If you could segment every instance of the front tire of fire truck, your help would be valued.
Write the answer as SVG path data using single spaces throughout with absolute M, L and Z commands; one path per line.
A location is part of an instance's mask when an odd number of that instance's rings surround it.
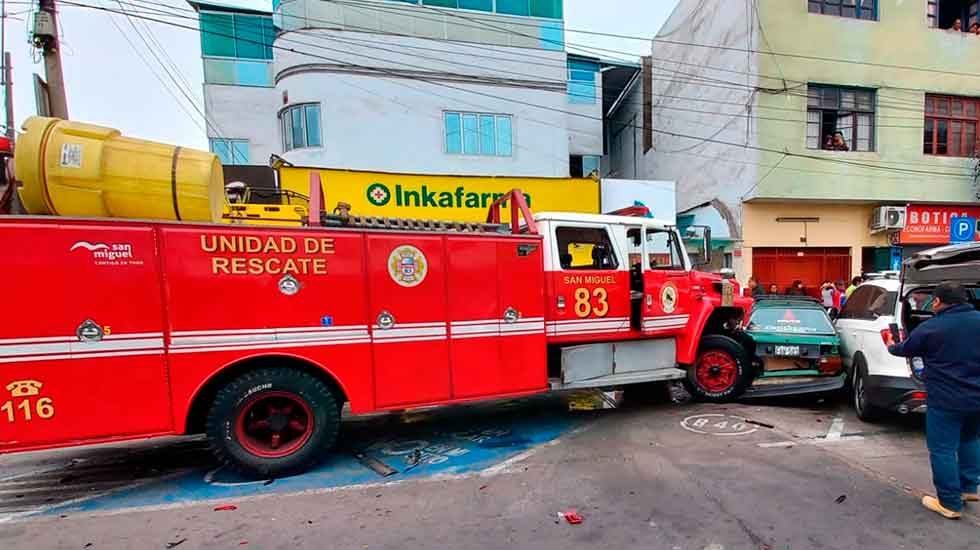
M 752 382 L 751 363 L 745 350 L 738 342 L 729 337 L 721 335 L 708 335 L 703 337 L 698 352 L 695 364 L 689 368 L 685 384 L 689 392 L 698 400 L 717 403 L 728 402 L 737 398 L 745 392 Z
M 335 395 L 322 381 L 307 373 L 292 369 L 261 369 L 246 373 L 234 379 L 218 391 L 206 418 L 206 431 L 212 451 L 221 463 L 243 474 L 258 478 L 277 478 L 306 471 L 324 459 L 337 439 L 340 425 L 340 409 Z

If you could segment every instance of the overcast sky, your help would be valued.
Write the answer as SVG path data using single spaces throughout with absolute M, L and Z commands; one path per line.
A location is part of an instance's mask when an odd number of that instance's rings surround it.
M 69 113 L 72 119 L 118 128 L 126 135 L 205 149 L 207 145 L 202 118 L 171 84 L 172 96 L 154 75 L 153 70 L 170 83 L 147 47 L 137 36 L 127 18 L 102 11 L 62 4 L 60 12 L 64 72 L 68 96 Z M 653 36 L 668 16 L 678 0 L 565 0 L 565 19 L 567 28 L 628 35 Z M 6 7 L 6 48 L 12 54 L 15 112 L 18 130 L 23 120 L 36 112 L 32 75 L 37 72 L 43 75 L 43 65 L 34 61 L 32 49 L 27 42 L 27 3 L 23 0 L 11 0 Z M 146 21 L 169 58 L 161 58 L 164 63 L 174 62 L 189 85 L 188 94 L 203 112 L 202 75 L 199 34 L 195 31 Z M 565 37 L 569 45 L 582 45 L 629 53 L 636 57 L 649 52 L 649 42 L 570 33 Z M 174 6 L 173 13 L 193 18 L 186 3 L 175 0 L 146 0 Z M 271 2 L 256 0 L 230 1 L 236 5 L 267 9 Z M 76 3 L 105 6 L 118 9 L 119 5 L 109 0 L 70 0 Z M 615 59 L 632 58 L 624 53 L 593 51 L 593 55 Z M 189 19 L 173 19 L 174 23 L 196 28 L 196 22 Z

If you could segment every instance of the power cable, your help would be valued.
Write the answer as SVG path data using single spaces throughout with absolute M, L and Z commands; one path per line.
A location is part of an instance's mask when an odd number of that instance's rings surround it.
M 458 91 L 534 108 L 602 122 L 603 118 L 538 104 L 504 97 L 476 90 L 471 90 L 422 76 L 408 76 L 386 68 L 365 66 L 341 61 L 334 58 L 273 44 L 273 48 L 321 59 L 359 69 L 382 73 L 397 78 L 407 78 Z M 932 170 L 916 170 L 869 164 L 864 162 L 830 158 L 807 154 L 786 152 L 788 156 L 857 167 L 884 172 L 891 172 L 962 178 L 966 175 L 961 173 L 939 172 Z M 783 152 L 764 147 L 746 145 L 716 140 L 707 140 L 713 143 L 734 147 L 779 154 Z M 145 17 L 145 19 L 197 32 L 207 32 L 211 34 L 233 38 L 234 36 L 212 31 L 203 31 L 197 28 L 152 18 Z M 691 139 L 704 139 L 700 137 L 653 128 L 654 132 L 675 137 Z M 84 8 L 115 12 L 115 10 L 92 5 L 63 2 L 65 4 Z M 320 46 L 318 49 L 346 53 L 341 50 Z

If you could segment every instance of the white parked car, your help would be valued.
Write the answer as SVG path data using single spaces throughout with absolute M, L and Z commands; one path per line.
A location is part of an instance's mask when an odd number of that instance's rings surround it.
M 835 323 L 841 342 L 841 357 L 850 382 L 851 401 L 858 417 L 865 421 L 872 421 L 890 412 L 921 412 L 925 410 L 925 387 L 913 378 L 906 359 L 890 355 L 886 347 L 894 342 L 889 326 L 901 318 L 899 298 L 900 282 L 897 273 L 886 273 L 877 277 L 871 276 L 868 281 L 858 287 L 846 301 Z

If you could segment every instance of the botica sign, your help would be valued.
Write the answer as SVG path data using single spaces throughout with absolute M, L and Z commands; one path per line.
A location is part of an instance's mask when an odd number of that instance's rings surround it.
M 485 221 L 488 207 L 498 198 L 516 188 L 521 190 L 530 207 L 535 211 L 556 211 L 590 213 L 599 213 L 599 183 L 590 179 L 558 178 L 508 178 L 412 175 L 332 170 L 319 170 L 327 209 L 338 202 L 351 203 L 353 214 L 361 215 L 480 222 Z M 308 195 L 310 169 L 287 167 L 279 171 L 282 188 Z

